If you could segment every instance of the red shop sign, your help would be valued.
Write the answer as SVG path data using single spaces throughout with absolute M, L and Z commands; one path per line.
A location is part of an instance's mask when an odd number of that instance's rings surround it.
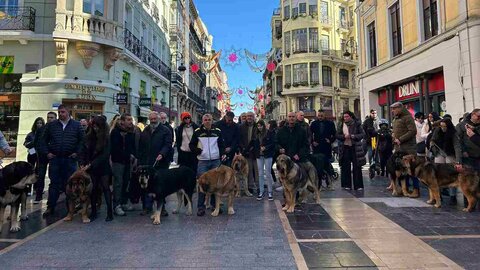
M 420 88 L 421 86 L 420 81 L 414 81 L 398 86 L 395 91 L 395 101 L 399 101 L 421 96 L 420 95 Z
M 387 90 L 383 90 L 378 93 L 378 105 L 382 106 L 387 105 L 388 101 Z

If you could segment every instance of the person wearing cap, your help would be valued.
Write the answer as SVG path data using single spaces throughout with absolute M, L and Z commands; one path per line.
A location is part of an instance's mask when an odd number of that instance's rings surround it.
M 408 110 L 404 107 L 402 103 L 396 102 L 390 106 L 394 117 L 392 122 L 393 130 L 393 138 L 394 148 L 395 152 L 399 151 L 407 154 L 411 154 L 415 155 L 417 151 L 416 146 L 416 138 L 417 130 L 414 119 Z M 413 192 L 409 194 L 404 194 L 404 195 L 415 198 L 419 196 L 419 181 L 416 177 L 411 177 L 413 181 Z
M 186 166 L 190 168 L 195 171 L 197 171 L 197 166 L 198 160 L 195 154 L 190 150 L 189 144 L 192 138 L 194 131 L 199 127 L 192 121 L 190 112 L 182 112 L 180 116 L 181 124 L 177 127 L 175 131 L 177 152 L 178 152 L 177 164 L 181 166 Z
M 225 152 L 227 158 L 224 163 L 225 165 L 230 166 L 234 156 L 237 151 L 239 143 L 240 137 L 240 133 L 239 126 L 233 121 L 235 114 L 230 111 L 226 113 L 223 119 L 217 122 L 214 126 L 220 129 L 224 140 Z

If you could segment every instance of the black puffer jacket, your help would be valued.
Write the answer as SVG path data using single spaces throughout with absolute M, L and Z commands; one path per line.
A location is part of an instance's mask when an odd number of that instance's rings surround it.
M 279 129 L 276 138 L 277 154 L 280 149 L 285 149 L 285 154 L 293 159 L 293 156 L 298 155 L 300 159 L 298 162 L 302 162 L 306 161 L 307 156 L 309 147 L 309 144 L 305 130 L 296 123 L 294 127 L 290 127 L 287 122 L 283 127 Z
M 80 122 L 70 118 L 64 130 L 62 124 L 58 119 L 52 122 L 47 124 L 41 143 L 43 145 L 38 149 L 41 151 L 40 154 L 45 154 L 51 153 L 58 157 L 67 157 L 74 153 L 78 154 L 83 143 L 84 139 L 85 133 L 83 129 L 80 124 Z
M 352 144 L 355 148 L 356 157 L 356 161 L 360 167 L 366 164 L 366 160 L 364 147 L 364 143 L 365 133 L 360 121 L 356 120 L 352 120 L 354 122 L 348 126 L 350 137 L 351 135 Z M 344 144 L 345 140 L 345 136 L 343 130 L 343 121 L 337 126 L 337 139 L 339 143 L 338 147 L 339 155 L 339 160 L 342 161 L 343 157 Z

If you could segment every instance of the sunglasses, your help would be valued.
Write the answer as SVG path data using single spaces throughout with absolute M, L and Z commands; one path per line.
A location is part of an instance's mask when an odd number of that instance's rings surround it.
M 184 117 L 184 121 L 186 119 L 191 119 L 191 117 Z

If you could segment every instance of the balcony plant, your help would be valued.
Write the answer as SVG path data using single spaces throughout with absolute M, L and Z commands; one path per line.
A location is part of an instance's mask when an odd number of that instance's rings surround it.
M 296 82 L 295 82 L 291 85 L 294 87 L 298 87 L 300 84 Z
M 284 88 L 288 89 L 292 86 L 291 85 L 290 83 L 286 83 L 284 86 Z

